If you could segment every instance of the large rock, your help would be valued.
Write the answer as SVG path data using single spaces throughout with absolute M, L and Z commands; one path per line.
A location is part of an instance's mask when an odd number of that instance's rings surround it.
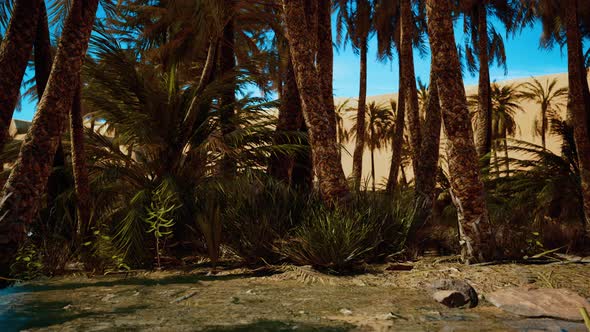
M 502 289 L 485 296 L 489 301 L 498 307 L 508 312 L 528 317 L 549 317 L 575 321 L 583 320 L 579 309 L 583 307 L 590 311 L 590 303 L 585 299 L 576 293 L 566 289 L 536 288 L 530 287 L 515 287 Z
M 435 300 L 448 306 L 457 307 L 463 306 L 469 303 L 470 309 L 478 305 L 478 297 L 476 292 L 472 286 L 468 283 L 466 281 L 454 279 L 439 279 L 430 284 L 431 294 Z

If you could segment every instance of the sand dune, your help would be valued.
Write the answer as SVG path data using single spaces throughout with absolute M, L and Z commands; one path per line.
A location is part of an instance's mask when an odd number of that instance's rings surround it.
M 535 135 L 533 130 L 535 118 L 540 117 L 540 106 L 531 101 L 522 101 L 521 104 L 525 112 L 519 112 L 516 116 L 516 121 L 518 125 L 518 130 L 517 134 L 514 138 L 530 142 L 541 145 L 541 138 Z M 391 155 L 390 146 L 388 148 L 375 152 L 375 162 L 376 182 L 384 184 L 387 178 L 389 171 Z M 352 173 L 352 154 L 354 150 L 354 140 L 345 144 L 342 155 L 342 161 L 345 174 L 348 176 Z M 544 84 L 546 80 L 557 79 L 557 88 L 568 86 L 567 73 L 561 73 L 535 77 Z M 398 97 L 397 93 L 393 94 L 387 94 L 367 97 L 367 104 L 374 101 L 378 104 L 389 105 L 389 100 L 393 99 L 397 101 Z M 547 137 L 547 148 L 559 154 L 562 139 L 549 134 Z M 363 177 L 368 179 L 370 175 L 370 152 L 365 150 L 363 158 Z M 500 85 L 513 84 L 522 84 L 531 81 L 530 77 L 496 82 Z M 336 105 L 341 104 L 345 99 L 350 99 L 349 105 L 356 107 L 357 100 L 355 97 L 347 98 L 338 97 L 335 101 Z M 467 86 L 466 90 L 467 96 L 477 94 L 477 86 Z M 346 117 L 345 125 L 349 130 L 352 126 L 352 122 L 351 117 L 353 112 L 349 112 Z M 558 113 L 565 119 L 565 107 Z M 411 177 L 411 167 L 407 167 L 406 171 Z M 444 138 L 441 142 L 441 146 L 444 146 Z

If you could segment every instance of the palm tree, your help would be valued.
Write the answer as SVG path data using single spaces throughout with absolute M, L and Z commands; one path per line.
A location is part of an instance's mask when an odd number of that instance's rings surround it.
M 9 271 L 10 262 L 19 246 L 26 237 L 26 229 L 33 221 L 39 210 L 41 197 L 45 190 L 60 136 L 64 129 L 68 112 L 70 110 L 79 78 L 82 62 L 85 56 L 98 5 L 98 0 L 75 0 L 69 12 L 47 87 L 40 102 L 31 128 L 22 146 L 19 157 L 3 190 L 2 195 L 5 199 L 0 207 L 1 212 L 6 215 L 1 228 L 0 234 L 8 234 L 8 241 L 0 241 L 1 260 L 0 265 L 0 275 L 7 276 Z
M 404 99 L 405 107 L 405 111 L 407 118 L 413 159 L 412 157 L 415 178 L 421 177 L 420 171 L 418 165 L 420 162 L 419 157 L 422 140 L 418 98 L 414 65 L 413 48 L 415 37 L 417 33 L 414 15 L 412 8 L 412 0 L 400 0 L 400 25 L 401 29 L 400 48 L 400 58 L 401 64 L 400 68 L 404 86 L 404 95 L 400 98 Z
M 351 133 L 346 129 L 345 120 L 346 113 L 354 110 L 355 109 L 349 106 L 350 99 L 346 99 L 341 103 L 336 106 L 335 110 L 337 130 L 337 142 L 341 145 L 347 143 L 350 139 Z
M 532 82 L 526 82 L 522 87 L 521 96 L 523 99 L 533 101 L 540 105 L 540 119 L 535 120 L 534 132 L 541 136 L 542 143 L 542 147 L 546 149 L 546 136 L 549 126 L 549 121 L 554 118 L 564 104 L 563 101 L 568 95 L 568 87 L 556 88 L 557 78 L 550 81 L 547 79 L 544 85 L 537 78 L 532 78 Z
M 20 88 L 32 50 L 37 30 L 37 25 L 41 4 L 44 0 L 15 0 L 10 22 L 0 48 L 0 150 L 2 149 L 8 137 L 8 130 L 12 119 L 13 113 L 20 95 Z
M 483 115 L 478 117 L 476 136 L 476 148 L 480 158 L 491 152 L 492 140 L 492 113 L 491 86 L 489 68 L 490 64 L 495 60 L 499 66 L 506 66 L 506 58 L 503 40 L 501 36 L 489 22 L 488 16 L 492 14 L 510 30 L 512 27 L 513 7 L 510 1 L 504 0 L 485 0 L 483 1 L 465 1 L 459 2 L 459 10 L 463 15 L 463 27 L 466 37 L 465 52 L 468 68 L 474 74 L 477 70 L 479 74 L 478 93 L 478 113 Z
M 449 142 L 447 149 L 451 188 L 450 192 L 458 214 L 458 222 L 463 261 L 468 262 L 485 261 L 493 258 L 495 247 L 484 194 L 483 184 L 480 178 L 478 159 L 474 145 L 463 81 L 461 74 L 461 66 L 454 36 L 452 14 L 452 0 L 427 0 L 428 29 L 433 60 L 432 65 L 440 98 L 442 110 L 442 117 Z
M 394 120 L 394 115 L 392 110 L 382 105 L 378 105 L 373 101 L 365 106 L 368 111 L 364 126 L 369 130 L 364 133 L 366 137 L 363 140 L 371 155 L 371 168 L 372 190 L 376 190 L 374 155 L 375 150 L 379 150 L 386 147 L 391 142 L 390 137 Z M 355 123 L 351 129 L 351 133 L 356 138 L 360 133 L 357 126 L 358 120 L 354 115 L 353 119 Z
M 356 120 L 356 127 L 358 131 L 353 157 L 353 168 L 352 172 L 353 188 L 355 191 L 359 191 L 362 174 L 362 162 L 364 151 L 365 142 L 364 141 L 366 128 L 364 126 L 365 122 L 367 85 L 367 63 L 368 43 L 374 31 L 373 19 L 374 11 L 372 1 L 366 0 L 351 1 L 349 0 L 338 0 L 336 3 L 339 9 L 339 13 L 337 23 L 337 43 L 346 45 L 349 39 L 354 51 L 360 55 L 360 72 L 359 93 Z M 346 36 L 342 37 L 343 26 L 346 26 Z
M 327 98 L 318 92 L 324 91 L 322 83 L 329 81 L 321 79 L 327 73 L 319 71 L 315 60 L 318 53 L 318 29 L 328 29 L 325 18 L 319 18 L 319 3 L 310 4 L 303 0 L 282 0 L 285 24 L 298 88 L 301 96 L 304 116 L 309 132 L 309 139 L 311 147 L 314 170 L 319 182 L 320 193 L 326 202 L 337 202 L 350 196 L 340 159 L 339 146 L 336 140 L 336 127 L 332 97 Z M 331 1 L 325 1 L 320 5 L 324 6 Z M 330 14 L 328 10 L 323 16 Z
M 515 120 L 515 116 L 517 112 L 525 112 L 520 103 L 521 95 L 519 91 L 519 86 L 511 85 L 500 86 L 495 83 L 491 85 L 492 107 L 492 134 L 494 145 L 494 152 L 500 150 L 500 144 L 503 144 L 506 160 L 506 175 L 509 176 L 510 172 L 510 166 L 508 156 L 508 152 L 507 137 L 512 137 L 517 133 L 518 126 Z
M 590 27 L 589 6 L 586 1 L 574 0 L 557 1 L 553 0 L 538 0 L 522 2 L 520 19 L 525 25 L 539 18 L 543 26 L 543 33 L 541 41 L 541 45 L 545 47 L 551 47 L 556 43 L 567 46 L 568 66 L 568 100 L 567 107 L 569 124 L 574 128 L 575 143 L 578 153 L 582 192 L 586 227 L 586 232 L 590 233 L 590 127 L 590 91 L 587 80 L 582 45 L 582 27 Z

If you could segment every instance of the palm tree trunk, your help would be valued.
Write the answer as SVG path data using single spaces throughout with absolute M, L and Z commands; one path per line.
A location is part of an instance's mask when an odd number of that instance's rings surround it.
M 0 226 L 0 276 L 8 276 L 10 264 L 19 246 L 26 238 L 27 227 L 31 225 L 39 210 L 41 198 L 44 192 L 60 137 L 65 128 L 67 115 L 71 108 L 81 69 L 88 45 L 99 0 L 74 0 L 65 23 L 63 32 L 47 87 L 39 104 L 31 127 L 22 146 L 18 159 L 3 190 L 2 196 L 4 199 L 0 207 L 1 214 L 7 214 Z
M 401 69 L 403 65 L 402 60 L 400 56 L 399 60 L 400 76 L 399 78 L 400 84 L 398 96 L 398 102 L 394 128 L 394 132 L 392 136 L 392 153 L 390 169 L 386 189 L 388 193 L 394 193 L 398 182 L 398 176 L 401 163 L 402 155 L 405 115 L 405 88 L 406 84 L 403 80 L 403 76 L 401 73 Z
M 372 191 L 374 192 L 376 191 L 375 176 L 375 168 L 374 153 L 374 149 L 375 148 L 371 147 L 371 169 L 372 187 Z
M 41 0 L 38 17 L 37 28 L 34 44 L 34 66 L 37 95 L 40 100 L 45 90 L 50 74 L 53 61 L 53 56 L 51 48 L 48 20 L 45 2 Z M 63 183 L 66 181 L 63 169 L 65 165 L 65 156 L 63 146 L 60 138 L 53 164 L 53 171 L 49 177 L 47 187 L 47 201 L 49 206 L 53 206 L 57 197 L 62 191 Z M 55 171 L 57 168 L 60 171 Z
M 283 56 L 287 58 L 287 64 L 284 68 L 283 80 L 280 99 L 281 100 L 275 137 L 275 144 L 285 144 L 290 142 L 285 136 L 289 132 L 297 132 L 301 127 L 303 120 L 301 108 L 301 104 L 292 63 L 288 49 Z M 284 154 L 272 155 L 269 165 L 269 174 L 275 178 L 288 184 L 292 184 L 291 175 L 294 161 L 294 157 Z
M 505 130 L 504 134 L 503 141 L 505 156 L 506 175 L 508 178 L 510 175 L 510 168 L 509 151 L 507 141 L 507 134 Z
M 227 87 L 225 87 L 220 99 L 220 107 L 221 111 L 220 116 L 221 130 L 225 143 L 231 146 L 233 144 L 226 139 L 235 129 L 235 124 L 232 123 L 235 112 L 234 108 L 236 103 L 236 99 L 235 95 L 236 89 L 234 75 L 236 65 L 234 45 L 235 47 L 235 25 L 233 17 L 234 0 L 225 0 L 225 5 L 230 17 L 223 30 L 223 35 L 219 47 L 220 66 L 219 67 L 221 74 L 227 81 Z M 233 159 L 225 155 L 221 160 L 220 167 L 220 174 L 225 177 L 231 177 L 236 171 L 236 165 Z
M 458 54 L 455 42 L 452 18 L 451 14 L 452 0 L 427 0 L 428 29 L 433 60 L 432 66 L 437 78 L 436 82 L 441 102 L 442 118 L 446 134 L 449 140 L 447 151 L 448 157 L 451 188 L 450 192 L 458 212 L 458 223 L 460 234 L 460 244 L 462 248 L 462 258 L 466 263 L 486 261 L 493 258 L 495 251 L 495 242 L 492 235 L 485 198 L 484 188 L 480 176 L 478 159 L 473 140 L 473 136 Z
M 492 129 L 491 131 L 492 119 L 491 92 L 489 65 L 488 42 L 487 15 L 487 10 L 484 0 L 478 7 L 478 35 L 477 39 L 478 47 L 479 74 L 478 95 L 478 122 L 476 136 L 476 149 L 480 159 L 491 151 L 492 137 Z
M 80 85 L 75 93 L 70 115 L 70 130 L 71 140 L 72 162 L 76 199 L 77 215 L 77 229 L 78 241 L 81 241 L 87 234 L 87 232 L 90 228 L 91 194 L 88 176 L 88 170 L 86 164 L 86 160 L 84 140 L 84 132 L 83 115 L 81 97 L 81 89 Z
M 415 75 L 413 53 L 413 47 L 412 43 L 415 28 L 414 23 L 411 5 L 411 0 L 400 0 L 400 6 L 401 28 L 401 49 L 400 58 L 402 58 L 403 66 L 401 67 L 405 89 L 405 104 L 408 121 L 412 154 L 412 160 L 415 180 L 422 175 L 418 166 L 420 162 L 419 157 L 422 142 L 418 99 Z
M 353 182 L 355 191 L 359 191 L 362 177 L 362 165 L 364 150 L 366 129 L 365 125 L 366 109 L 367 79 L 367 44 L 366 40 L 361 41 L 360 56 L 360 74 L 359 95 L 357 111 L 356 128 L 356 141 L 353 156 Z
M 546 134 L 548 121 L 547 116 L 547 107 L 543 106 L 542 107 L 542 124 L 541 133 L 542 145 L 543 149 L 546 149 Z
M 412 237 L 416 231 L 428 222 L 433 214 L 434 204 L 436 200 L 435 193 L 440 147 L 441 117 L 440 101 L 436 81 L 435 71 L 431 70 L 430 77 L 430 82 L 428 94 L 428 99 L 426 103 L 426 111 L 423 130 L 424 135 L 420 151 L 420 162 L 418 166 L 421 176 L 416 178 L 416 202 L 421 207 L 420 211 L 416 215 L 412 224 L 412 228 L 409 233 Z
M 304 0 L 282 0 L 285 23 L 297 84 L 301 99 L 304 117 L 308 129 L 314 170 L 319 182 L 320 193 L 325 202 L 335 203 L 347 198 L 350 194 L 340 160 L 339 146 L 336 140 L 336 134 L 335 121 L 330 120 L 334 110 L 329 100 L 317 92 L 322 90 L 321 78 L 324 73 L 319 72 L 315 60 L 318 53 L 317 48 L 318 44 L 313 37 L 318 35 L 314 29 L 317 25 L 313 18 L 318 17 L 317 10 L 318 3 L 309 3 Z
M 331 18 L 332 8 L 332 0 L 318 1 L 318 11 L 317 15 L 318 19 L 317 31 L 318 29 L 317 40 L 318 45 L 317 54 L 317 66 L 320 79 L 321 93 L 323 97 L 330 123 L 329 127 L 333 130 L 332 134 L 337 141 L 337 129 L 335 107 L 333 95 L 333 51 L 332 28 Z M 341 152 L 339 147 L 338 154 Z
M 568 108 L 568 122 L 574 127 L 574 135 L 578 156 L 581 181 L 586 230 L 587 234 L 590 234 L 590 130 L 590 103 L 586 103 L 589 92 L 585 69 L 583 60 L 582 43 L 578 15 L 578 7 L 577 0 L 565 0 L 566 12 L 566 29 L 568 60 L 568 77 L 569 89 Z
M 0 151 L 2 150 L 8 138 L 8 133 L 14 110 L 18 101 L 21 84 L 32 50 L 37 28 L 37 24 L 39 16 L 39 10 L 42 0 L 19 0 L 15 1 L 10 22 L 0 48 Z

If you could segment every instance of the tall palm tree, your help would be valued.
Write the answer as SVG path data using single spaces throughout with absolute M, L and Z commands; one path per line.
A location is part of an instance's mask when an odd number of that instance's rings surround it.
M 428 29 L 433 60 L 432 65 L 440 98 L 445 131 L 449 141 L 447 149 L 451 189 L 451 195 L 458 214 L 458 222 L 463 260 L 467 262 L 485 261 L 493 258 L 495 247 L 484 194 L 483 184 L 480 178 L 478 158 L 473 141 L 473 137 L 461 71 L 461 66 L 454 36 L 451 0 L 427 0 Z
M 346 181 L 340 160 L 339 146 L 336 140 L 336 127 L 332 97 L 327 98 L 317 92 L 325 90 L 322 83 L 328 81 L 320 79 L 327 73 L 319 71 L 315 60 L 318 53 L 318 26 L 322 25 L 322 29 L 328 29 L 325 15 L 329 15 L 329 11 L 320 18 L 319 6 L 330 5 L 331 1 L 325 1 L 320 4 L 314 2 L 310 3 L 304 0 L 282 0 L 284 18 L 296 79 L 302 102 L 304 118 L 309 131 L 309 139 L 311 147 L 314 171 L 319 181 L 320 193 L 325 201 L 336 203 L 348 197 L 350 193 Z M 331 40 L 331 35 L 326 34 L 323 43 L 327 39 Z
M 582 36 L 583 28 L 590 26 L 590 5 L 587 1 L 573 0 L 557 1 L 553 0 L 520 1 L 521 6 L 518 19 L 525 26 L 538 19 L 542 22 L 543 32 L 541 39 L 541 46 L 549 48 L 556 44 L 567 45 L 568 69 L 568 100 L 567 107 L 568 117 L 567 121 L 574 129 L 575 142 L 578 153 L 586 229 L 586 233 L 590 233 L 590 138 L 589 134 L 590 122 L 590 91 L 587 80 L 582 45 Z
M 10 262 L 19 246 L 25 240 L 27 227 L 32 223 L 40 207 L 39 202 L 45 190 L 60 136 L 65 128 L 67 114 L 71 107 L 78 81 L 82 65 L 86 52 L 98 5 L 98 0 L 75 0 L 72 4 L 64 28 L 47 87 L 40 102 L 31 128 L 25 139 L 17 161 L 1 195 L 5 198 L 0 207 L 2 214 L 7 214 L 2 222 L 0 234 L 4 237 L 0 243 L 1 258 L 0 263 L 0 275 L 7 276 L 9 271 Z
M 536 103 L 540 106 L 540 119 L 535 119 L 534 133 L 541 135 L 542 147 L 546 149 L 546 135 L 549 128 L 549 122 L 564 105 L 563 101 L 568 95 L 568 87 L 556 88 L 557 81 L 554 77 L 550 82 L 548 78 L 543 85 L 537 78 L 532 78 L 532 80 L 522 85 L 521 98 L 532 101 Z
M 36 33 L 40 7 L 43 0 L 16 0 L 14 4 L 11 17 L 10 22 L 0 48 L 0 150 L 2 149 L 8 137 L 8 131 L 12 118 L 20 93 L 20 88 L 33 47 Z
M 512 27 L 513 7 L 510 0 L 484 0 L 482 1 L 460 1 L 458 10 L 463 14 L 463 27 L 466 37 L 465 52 L 468 68 L 473 74 L 477 71 L 479 75 L 478 90 L 478 113 L 483 115 L 478 117 L 477 130 L 475 134 L 476 148 L 480 158 L 491 151 L 492 139 L 492 109 L 490 71 L 490 64 L 495 60 L 499 66 L 506 66 L 506 56 L 502 37 L 491 23 L 488 16 L 492 15 L 510 30 Z
M 364 140 L 366 128 L 364 126 L 365 122 L 367 87 L 367 65 L 368 43 L 374 30 L 373 20 L 374 12 L 372 1 L 368 0 L 359 0 L 355 1 L 345 0 L 338 0 L 336 3 L 339 9 L 339 14 L 337 17 L 337 43 L 346 45 L 349 40 L 355 52 L 360 55 L 360 72 L 359 91 L 356 121 L 356 127 L 358 131 L 353 156 L 353 171 L 352 169 L 353 189 L 356 191 L 360 190 L 360 185 L 362 174 L 362 162 L 365 144 Z M 343 25 L 346 29 L 346 36 L 342 36 Z
M 368 111 L 364 126 L 368 129 L 364 134 L 366 136 L 363 140 L 367 148 L 370 152 L 371 158 L 371 168 L 372 190 L 375 192 L 376 188 L 375 169 L 374 152 L 387 146 L 390 142 L 390 135 L 394 121 L 394 115 L 392 110 L 382 105 L 378 105 L 373 101 L 365 106 Z M 355 123 L 351 129 L 351 133 L 356 138 L 360 133 L 357 126 L 358 120 L 356 117 L 352 117 Z
M 400 42 L 400 60 L 402 64 L 400 68 L 404 86 L 404 94 L 402 97 L 404 100 L 412 151 L 414 174 L 416 178 L 421 177 L 420 171 L 418 165 L 420 162 L 419 157 L 422 139 L 417 87 L 414 66 L 413 48 L 415 36 L 417 32 L 412 5 L 412 0 L 400 0 L 401 39 Z

